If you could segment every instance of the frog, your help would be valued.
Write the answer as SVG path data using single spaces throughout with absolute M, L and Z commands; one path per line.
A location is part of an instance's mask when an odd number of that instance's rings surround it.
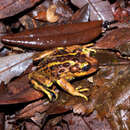
M 58 47 L 54 49 L 44 51 L 37 55 L 33 57 L 33 61 L 38 63 L 36 70 L 32 72 L 28 75 L 30 82 L 35 89 L 44 93 L 48 97 L 50 101 L 52 101 L 54 96 L 55 96 L 56 100 L 58 97 L 58 93 L 56 93 L 53 86 L 55 84 L 62 88 L 65 91 L 71 95 L 81 97 L 87 101 L 88 101 L 88 97 L 84 94 L 82 92 L 90 90 L 88 88 L 76 87 L 75 87 L 69 82 L 80 77 L 83 77 L 88 76 L 97 71 L 98 67 L 98 61 L 90 55 L 90 52 L 95 52 L 95 50 L 88 47 L 88 45 L 72 45 L 74 46 L 64 47 Z

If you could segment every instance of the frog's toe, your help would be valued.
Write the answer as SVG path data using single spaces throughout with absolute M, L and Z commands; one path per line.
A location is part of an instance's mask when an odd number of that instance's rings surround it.
M 75 91 L 73 94 L 73 95 L 78 96 L 84 98 L 87 102 L 88 100 L 87 96 L 85 96 L 85 95 Z
M 82 86 L 79 86 L 75 89 L 77 90 L 74 92 L 76 95 L 77 96 L 83 97 L 84 99 L 88 101 L 88 99 L 85 95 L 80 93 L 81 92 L 89 91 L 89 89 L 87 88 L 82 88 Z
M 79 86 L 75 89 L 78 90 L 80 92 L 90 91 L 89 90 L 88 88 L 82 88 L 82 86 Z

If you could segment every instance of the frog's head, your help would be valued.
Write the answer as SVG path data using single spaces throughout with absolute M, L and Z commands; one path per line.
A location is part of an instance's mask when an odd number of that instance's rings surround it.
M 96 59 L 91 57 L 88 57 L 84 54 L 79 55 L 77 58 L 77 62 L 75 59 L 75 64 L 70 67 L 70 69 L 69 69 L 72 74 L 76 77 L 78 77 L 88 75 L 96 71 L 97 69 L 98 63 Z

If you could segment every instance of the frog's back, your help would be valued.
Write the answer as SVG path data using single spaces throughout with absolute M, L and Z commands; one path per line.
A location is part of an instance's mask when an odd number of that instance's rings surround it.
M 86 55 L 79 53 L 65 53 L 61 55 L 60 54 L 54 55 L 46 58 L 42 61 L 42 65 L 40 62 L 40 69 L 37 71 L 45 75 L 49 75 L 47 76 L 51 79 L 49 80 L 56 80 L 62 77 L 66 78 L 66 79 L 70 80 L 74 78 L 74 74 L 78 72 L 80 73 L 81 72 L 85 70 L 82 69 L 83 65 L 89 64 L 86 59 Z

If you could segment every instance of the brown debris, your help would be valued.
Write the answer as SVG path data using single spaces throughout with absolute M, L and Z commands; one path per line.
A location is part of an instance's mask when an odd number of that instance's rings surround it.
M 52 5 L 47 9 L 46 16 L 47 21 L 51 23 L 56 22 L 59 20 L 59 17 L 56 13 L 56 8 L 58 8 L 54 5 Z
M 70 20 L 68 19 L 71 19 L 73 12 L 72 10 L 68 5 L 67 3 L 66 5 L 64 1 L 54 1 L 56 0 L 52 1 L 47 0 L 45 1 L 44 1 L 38 6 L 33 10 L 30 13 L 29 11 L 29 16 L 31 16 L 34 20 L 35 18 L 35 22 L 39 22 L 40 20 L 40 22 L 48 24 L 53 23 L 57 24 L 58 23 L 66 23 Z
M 25 126 L 26 130 L 40 130 L 40 129 L 35 123 L 31 122 L 25 122 Z
M 5 124 L 4 125 L 5 119 L 5 114 L 1 112 L 0 115 L 0 130 L 4 130 Z
M 114 17 L 114 19 L 118 21 L 124 23 L 122 22 L 126 23 L 130 21 L 129 14 L 130 16 L 129 12 L 130 13 L 127 7 L 128 7 L 128 0 L 120 1 L 122 0 L 118 1 L 117 1 L 113 4 L 111 6 Z
M 23 109 L 18 113 L 16 114 L 15 119 L 20 119 L 24 118 L 24 119 L 32 117 L 36 114 L 34 113 L 38 113 L 38 112 L 42 113 L 48 110 L 51 105 L 51 103 L 50 103 L 46 100 L 40 100 L 35 102 L 31 104 L 30 104 Z
M 29 8 L 33 7 L 36 3 L 40 1 L 41 0 L 16 0 L 18 1 L 14 0 L 3 0 L 5 1 L 0 1 L 0 6 L 1 4 L 0 9 L 0 19 L 3 19 L 8 17 L 13 16 Z

